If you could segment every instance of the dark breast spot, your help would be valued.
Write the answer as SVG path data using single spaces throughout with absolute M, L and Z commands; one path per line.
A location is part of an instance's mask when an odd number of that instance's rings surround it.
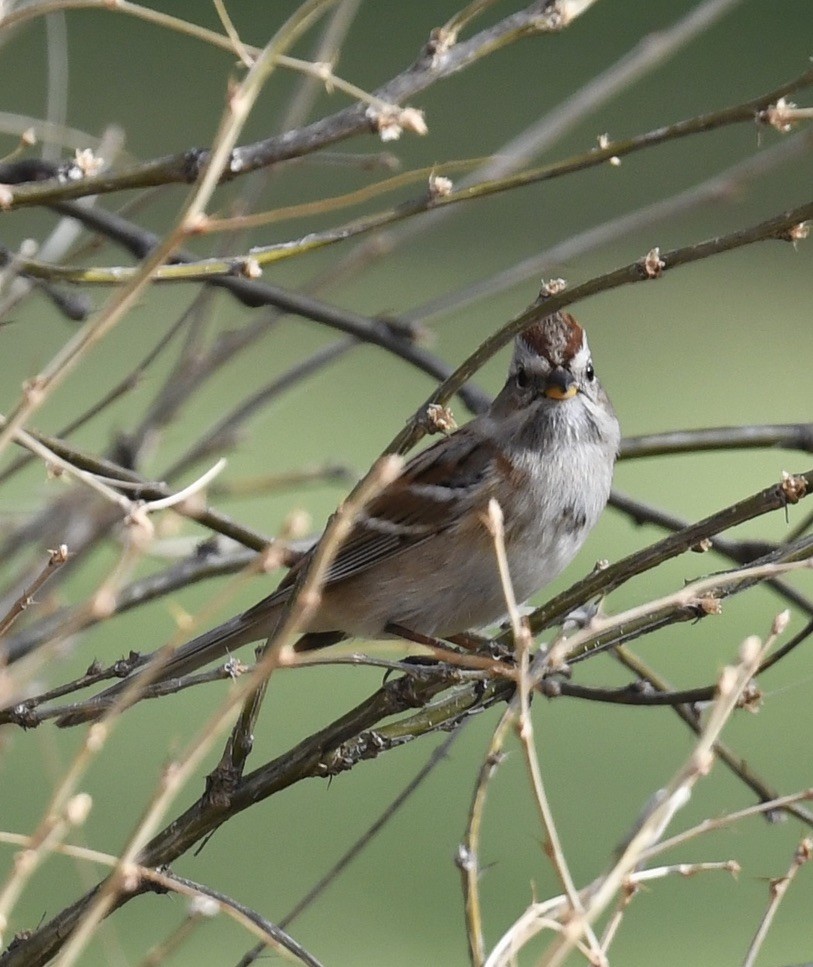
M 562 513 L 561 517 L 563 528 L 569 532 L 576 532 L 584 529 L 586 525 L 586 516 L 583 510 L 577 508 L 571 504 L 566 506 Z

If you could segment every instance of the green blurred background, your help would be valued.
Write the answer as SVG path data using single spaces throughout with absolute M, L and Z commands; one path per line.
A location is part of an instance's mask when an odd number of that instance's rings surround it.
M 811 420 L 813 248 L 775 242 L 752 247 L 591 299 L 575 309 L 588 330 L 597 367 L 628 435 L 686 427 Z M 426 301 L 477 282 L 587 228 L 690 187 L 739 160 L 772 148 L 783 136 L 768 128 L 740 125 L 630 156 L 618 168 L 608 166 L 459 207 L 430 230 L 416 233 L 368 269 L 326 292 L 328 301 L 368 314 L 409 312 Z M 441 768 L 291 932 L 329 965 L 465 964 L 467 960 L 455 850 L 463 832 L 475 777 L 499 712 L 471 720 Z M 655 32 L 665 29 L 696 6 L 686 0 L 604 0 L 565 32 L 512 45 L 411 100 L 426 113 L 430 134 L 389 144 L 405 168 L 489 155 Z M 67 123 L 97 137 L 109 122 L 123 127 L 129 154 L 144 159 L 211 143 L 235 61 L 228 55 L 121 14 L 69 11 Z M 306 782 L 228 822 L 197 857 L 185 856 L 175 867 L 278 920 L 366 827 L 428 757 L 435 739 L 412 744 L 327 783 Z M 652 793 L 666 782 L 691 748 L 691 737 L 668 711 L 597 707 L 564 700 L 534 704 L 544 777 L 574 877 L 582 885 L 600 872 Z M 540 160 L 551 161 L 588 150 L 602 132 L 620 138 L 757 96 L 806 70 L 813 52 L 813 5 L 803 0 L 750 1 L 738 5 L 674 56 L 572 127 Z M 802 830 L 755 820 L 675 852 L 674 862 L 736 858 L 744 872 L 659 881 L 636 898 L 612 950 L 613 964 L 739 964 L 768 898 L 767 878 L 784 873 Z M 336 460 L 362 472 L 432 388 L 433 382 L 373 347 L 361 347 L 260 414 L 225 475 L 231 479 Z M 163 766 L 204 723 L 223 686 L 210 686 L 131 710 L 81 787 L 94 797 L 93 813 L 76 841 L 117 852 Z M 557 893 L 517 747 L 491 786 L 481 855 L 487 939 L 492 944 L 531 898 Z M 641 231 L 544 272 L 575 284 L 660 246 L 664 250 L 751 224 L 810 199 L 810 152 L 716 204 Z M 774 482 L 783 470 L 807 470 L 806 455 L 769 451 L 646 460 L 618 467 L 618 488 L 694 520 Z M 740 713 L 725 738 L 783 793 L 810 786 L 811 660 L 802 648 L 764 681 L 765 706 L 757 717 Z M 33 423 L 53 432 L 124 375 L 196 295 L 192 286 L 151 291 L 57 392 Z M 362 2 L 342 52 L 337 73 L 363 87 L 373 89 L 413 60 L 430 33 L 458 8 L 451 2 Z M 253 761 L 258 764 L 337 716 L 378 686 L 380 672 L 333 668 L 276 676 L 259 724 Z M 646 638 L 642 654 L 679 687 L 708 683 L 748 633 L 765 635 L 780 604 L 766 591 L 727 602 L 723 616 Z M 215 378 L 167 435 L 148 473 L 161 474 L 196 427 L 207 425 L 247 391 L 335 337 L 308 320 L 287 318 L 252 352 Z M 45 726 L 34 732 L 0 734 L 0 827 L 21 833 L 33 830 L 83 735 Z M 28 300 L 0 332 L 0 396 L 4 413 L 13 407 L 23 380 L 36 373 L 71 335 L 71 327 L 43 300 Z M 181 898 L 148 897 L 128 905 L 108 923 L 82 963 L 133 963 L 183 915 Z M 453 364 L 535 297 L 538 276 L 432 320 L 435 350 Z M 53 672 L 57 682 L 90 662 L 158 645 L 175 630 L 172 607 L 164 600 L 89 633 Z M 1 40 L 4 110 L 41 118 L 47 90 L 46 33 L 41 20 Z M 263 187 L 259 209 L 337 194 L 383 175 L 314 161 L 279 171 Z M 94 882 L 99 871 L 55 857 L 37 874 L 16 910 L 11 930 L 33 929 Z M 813 958 L 810 870 L 803 870 L 780 910 L 759 963 L 791 963 Z M 304 507 L 320 525 L 345 490 L 323 485 L 280 497 L 224 501 L 218 507 L 272 535 L 293 508 Z M 609 511 L 573 567 L 551 592 L 583 575 L 598 558 L 616 559 L 660 536 Z M 614 593 L 607 607 L 619 611 L 726 565 L 712 555 L 682 559 Z M 202 927 L 171 963 L 232 964 L 251 942 L 223 917 Z M 719 765 L 676 819 L 674 829 L 751 803 L 748 792 Z M 77 442 L 103 451 L 116 432 L 132 428 L 162 382 L 163 363 Z M 299 79 L 280 70 L 262 94 L 242 141 L 275 134 Z M 296 3 L 233 2 L 228 8 L 244 40 L 262 47 Z M 34 510 L 63 486 L 35 468 L 5 490 L 4 516 Z M 339 246 L 268 269 L 266 280 L 295 288 L 336 265 L 348 248 Z M 44 235 L 54 220 L 47 213 L 25 210 L 4 216 L 6 244 Z M 82 601 L 118 555 L 115 545 L 59 590 L 63 602 Z M 186 190 L 174 187 L 138 218 L 156 232 L 170 225 Z M 330 220 L 273 225 L 252 235 L 256 245 L 294 238 Z M 218 28 L 211 5 L 176 0 L 153 7 Z M 253 315 L 220 295 L 212 333 L 246 325 Z M 578 670 L 579 680 L 603 685 L 625 681 L 609 658 L 601 658 Z M 736 533 L 780 541 L 789 523 L 777 513 Z M 213 598 L 213 583 L 177 596 L 173 603 L 191 612 Z M 494 393 L 502 382 L 505 354 L 479 373 L 477 382 Z M 268 578 L 247 585 L 230 611 L 267 593 Z M 376 153 L 383 146 L 365 136 L 337 149 Z M 318 98 L 317 116 L 347 103 L 336 94 Z M 108 247 L 92 254 L 98 264 L 120 264 L 124 257 Z M 501 2 L 481 23 L 507 15 L 515 6 Z M 14 856 L 0 848 L 0 882 Z M 181 797 L 181 806 L 200 794 L 201 779 Z M 804 504 L 788 513 L 791 526 L 809 511 Z M 295 52 L 308 57 L 314 40 L 310 34 Z M 225 212 L 233 186 L 214 203 Z M 224 243 L 197 241 L 201 254 Z M 810 578 L 794 580 L 810 594 Z

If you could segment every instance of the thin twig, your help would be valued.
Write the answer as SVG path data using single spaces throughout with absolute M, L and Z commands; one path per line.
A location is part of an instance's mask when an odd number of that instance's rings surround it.
M 397 105 L 442 79 L 457 73 L 508 44 L 533 34 L 556 34 L 586 10 L 596 0 L 558 0 L 541 8 L 536 1 L 471 37 L 442 50 L 424 49 L 417 62 L 354 105 L 281 136 L 234 148 L 229 166 L 223 166 L 223 176 L 227 179 L 307 154 L 358 134 L 369 134 L 372 124 L 368 108 L 370 99 L 381 105 Z M 211 162 L 210 152 L 189 150 L 179 154 L 147 162 L 115 175 L 107 174 L 84 178 L 81 183 L 56 180 L 15 186 L 10 203 L 15 207 L 23 205 L 46 204 L 84 196 L 172 183 L 190 183 Z M 0 28 L 17 22 L 31 10 L 13 12 L 0 19 Z M 209 32 L 205 39 L 231 49 L 231 40 Z M 123 0 L 118 0 L 117 9 L 128 10 L 136 6 Z M 104 6 L 105 0 L 81 0 L 83 5 Z M 280 52 L 275 50 L 272 60 L 275 65 L 281 62 Z M 51 5 L 45 4 L 35 7 L 38 15 Z
M 55 571 L 68 560 L 68 546 L 63 544 L 51 552 L 47 562 L 39 574 L 23 592 L 0 620 L 0 637 L 5 636 L 8 631 L 17 618 L 34 603 L 36 594 L 44 585 Z M 0 651 L 0 658 L 6 658 L 5 654 Z
M 688 842 L 703 834 L 727 828 L 740 820 L 757 816 L 770 816 L 798 803 L 813 800 L 813 788 L 767 800 L 713 819 L 708 819 L 682 832 L 660 841 L 642 853 L 642 862 L 649 862 L 653 858 Z
M 806 838 L 801 841 L 796 850 L 790 865 L 784 876 L 772 880 L 770 884 L 770 899 L 762 919 L 749 947 L 743 962 L 743 967 L 753 967 L 781 902 L 802 866 L 809 862 L 813 853 L 813 840 Z
M 549 947 L 543 961 L 547 967 L 558 967 L 581 936 L 586 924 L 596 919 L 640 860 L 643 851 L 659 839 L 676 811 L 688 802 L 694 785 L 711 770 L 714 759 L 713 748 L 763 658 L 787 623 L 788 617 L 787 612 L 776 619 L 771 633 L 764 644 L 754 637 L 745 640 L 741 648 L 738 665 L 726 667 L 720 677 L 718 698 L 709 711 L 706 724 L 695 748 L 659 796 L 624 848 L 613 867 L 592 892 L 585 904 L 586 912 L 583 918 L 576 916 L 566 924 L 563 934 Z
M 161 878 L 155 878 L 156 885 L 160 885 L 163 889 L 170 888 L 185 892 L 194 896 L 208 899 L 234 913 L 238 922 L 249 923 L 255 926 L 263 937 L 262 947 L 263 951 L 270 946 L 278 952 L 286 951 L 293 955 L 297 960 L 309 967 L 321 967 L 321 963 L 300 944 L 292 938 L 282 926 L 271 922 L 257 912 L 223 893 L 205 885 L 173 873 L 161 871 Z

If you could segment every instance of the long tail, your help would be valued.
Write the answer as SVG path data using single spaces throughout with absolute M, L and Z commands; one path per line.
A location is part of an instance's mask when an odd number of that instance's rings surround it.
M 188 674 L 217 659 L 222 659 L 239 647 L 266 637 L 274 628 L 267 615 L 257 614 L 257 609 L 252 608 L 247 612 L 236 616 L 182 645 L 167 659 L 160 650 L 144 657 L 142 668 L 138 672 L 86 701 L 77 703 L 55 721 L 59 727 L 68 727 L 96 719 L 111 707 L 124 690 L 134 688 L 138 679 L 145 678 L 145 684 L 170 680 Z

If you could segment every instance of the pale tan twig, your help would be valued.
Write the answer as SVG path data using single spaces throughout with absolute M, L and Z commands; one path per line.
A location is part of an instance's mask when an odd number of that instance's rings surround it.
M 15 432 L 45 401 L 48 396 L 76 365 L 89 348 L 104 337 L 132 306 L 143 289 L 185 236 L 193 232 L 203 217 L 205 208 L 229 163 L 231 151 L 260 91 L 274 68 L 277 56 L 307 28 L 330 0 L 306 0 L 272 39 L 233 92 L 215 138 L 210 156 L 198 183 L 182 207 L 175 225 L 147 257 L 133 276 L 110 300 L 106 309 L 83 326 L 62 348 L 40 374 L 27 382 L 22 397 L 12 411 L 0 436 L 0 453 L 4 449 Z
M 253 65 L 254 58 L 249 52 L 246 46 L 241 39 L 237 30 L 230 16 L 223 0 L 213 0 L 215 9 L 225 32 L 231 41 L 235 54 L 247 69 Z
M 210 482 L 218 476 L 226 466 L 227 462 L 225 458 L 220 458 L 212 467 L 183 489 L 166 497 L 145 502 L 143 508 L 146 513 L 174 507 L 196 494 L 204 490 Z
M 25 848 L 15 855 L 12 871 L 0 892 L 0 948 L 5 947 L 4 938 L 11 912 L 30 879 L 44 860 L 61 845 L 62 840 L 72 828 L 82 825 L 86 819 L 92 805 L 91 797 L 85 793 L 74 794 L 64 783 L 57 791 L 45 816 L 32 836 L 26 838 Z
M 813 839 L 804 838 L 797 847 L 790 865 L 784 876 L 771 880 L 770 885 L 770 897 L 768 905 L 743 961 L 743 967 L 753 967 L 781 902 L 802 866 L 809 862 L 813 854 Z
M 83 349 L 111 328 L 149 278 L 152 270 L 169 255 L 182 236 L 196 223 L 216 186 L 249 111 L 274 65 L 274 57 L 288 44 L 292 43 L 319 12 L 326 0 L 312 0 L 303 4 L 270 42 L 234 93 L 217 135 L 210 160 L 195 191 L 184 206 L 178 224 L 145 262 L 141 274 L 114 299 L 109 314 L 103 314 L 104 325 L 97 324 L 81 332 L 80 338 L 71 341 L 46 370 L 37 384 L 43 398 L 47 387 L 52 386 L 74 365 Z M 177 792 L 181 778 L 186 779 L 214 738 L 214 728 L 209 741 L 202 741 L 179 770 L 168 769 L 144 818 L 131 837 L 114 873 L 85 912 L 63 949 L 61 956 L 64 967 L 74 964 L 86 945 L 97 924 L 110 910 L 127 869 L 153 830 L 159 817 Z M 8 423 L 5 434 L 0 436 L 0 446 L 35 407 L 30 399 L 21 401 Z M 91 727 L 89 734 L 107 734 L 107 723 L 103 722 Z M 232 706 L 226 702 L 226 709 L 220 717 L 221 722 L 227 718 Z
M 560 141 L 573 127 L 584 124 L 586 118 L 648 73 L 660 66 L 742 0 L 705 0 L 668 27 L 643 37 L 633 49 L 623 54 L 620 59 L 596 76 L 511 140 L 497 148 L 490 157 L 474 174 L 455 185 L 456 193 L 464 195 L 462 190 L 478 183 L 495 182 L 520 170 L 522 166 Z M 399 245 L 434 226 L 442 219 L 454 213 L 455 207 L 443 207 L 434 210 L 424 219 L 403 224 L 395 240 Z M 462 300 L 467 292 L 500 291 L 507 287 L 508 269 L 505 276 L 501 273 L 477 282 L 463 290 Z M 407 313 L 406 318 L 426 318 L 440 306 L 458 302 L 459 295 L 443 296 Z M 449 31 L 454 35 L 456 17 L 439 30 L 442 37 Z M 601 157 L 601 164 L 616 155 L 608 154 Z M 538 276 L 543 269 L 536 268 L 529 274 Z M 587 233 L 580 233 L 573 238 L 583 239 Z M 560 261 L 566 262 L 573 257 L 564 255 Z M 618 239 L 617 232 L 610 237 Z
M 578 630 L 570 636 L 562 634 L 551 645 L 548 655 L 548 667 L 555 668 L 589 652 L 592 639 L 609 631 L 651 614 L 664 610 L 689 607 L 697 607 L 709 615 L 719 611 L 719 604 L 714 592 L 728 586 L 813 567 L 813 557 L 804 560 L 756 565 L 718 574 L 689 583 L 678 591 L 611 616 L 596 615 L 584 629 Z
M 643 852 L 641 858 L 642 862 L 647 862 L 654 858 L 703 834 L 725 828 L 740 820 L 781 810 L 796 803 L 813 800 L 813 787 L 805 790 L 749 806 L 713 819 L 708 819 L 680 833 L 656 843 Z
M 715 754 L 722 763 L 759 798 L 759 804 L 781 803 L 775 808 L 795 817 L 809 827 L 813 827 L 813 814 L 798 804 L 799 800 L 812 797 L 796 795 L 790 797 L 787 803 L 754 771 L 747 759 L 739 755 L 725 742 L 719 741 L 715 745 Z M 622 645 L 612 650 L 612 655 L 624 667 L 633 672 L 639 681 L 649 683 L 658 691 L 671 691 L 672 687 L 665 678 L 657 673 L 626 645 Z M 699 709 L 681 704 L 672 705 L 672 710 L 691 731 L 699 735 L 701 728 L 701 713 Z M 775 649 L 757 671 L 760 676 L 783 652 L 787 653 L 788 646 L 805 640 L 810 635 L 810 629 L 803 629 L 779 648 Z M 759 805 L 752 808 L 760 809 Z
M 532 720 L 530 713 L 530 700 L 534 684 L 530 671 L 529 658 L 533 639 L 527 624 L 520 616 L 510 576 L 504 540 L 503 515 L 498 503 L 492 499 L 489 504 L 490 528 L 494 541 L 502 587 L 514 636 L 518 667 L 518 702 L 515 710 L 518 735 L 522 744 L 541 821 L 547 837 L 546 851 L 575 910 L 580 909 L 580 901 L 566 862 L 562 846 L 544 787 L 535 746 Z
M 125 496 L 119 492 L 98 476 L 77 467 L 61 457 L 45 445 L 42 441 L 20 428 L 15 428 L 13 432 L 13 438 L 21 445 L 36 455 L 45 463 L 46 467 L 66 473 L 86 486 L 100 494 L 107 500 L 120 508 L 124 514 L 131 514 L 135 508 L 135 504 Z M 0 426 L 9 428 L 9 421 L 0 415 Z
M 115 566 L 107 571 L 102 581 L 87 601 L 62 621 L 43 646 L 13 662 L 13 676 L 5 687 L 12 690 L 11 702 L 18 701 L 17 695 L 24 691 L 24 683 L 29 681 L 52 660 L 63 644 L 70 636 L 93 620 L 98 621 L 113 613 L 117 596 L 121 588 L 131 575 L 153 538 L 154 530 L 146 515 L 140 514 L 137 506 L 124 520 L 122 531 L 122 549 Z M 74 787 L 81 772 L 73 778 Z
M 720 679 L 719 696 L 710 712 L 703 732 L 692 754 L 667 787 L 658 794 L 657 801 L 628 842 L 609 874 L 603 875 L 581 893 L 587 916 L 592 922 L 617 891 L 636 882 L 629 879 L 636 866 L 661 851 L 656 841 L 676 810 L 688 800 L 694 783 L 709 769 L 713 761 L 713 747 L 725 722 L 736 706 L 740 695 L 747 686 L 762 657 L 773 645 L 786 626 L 788 616 L 785 611 L 774 620 L 771 634 L 763 647 L 755 638 L 747 639 L 742 647 L 739 666 L 724 669 Z M 541 962 L 546 965 L 561 963 L 561 959 L 579 938 L 581 926 L 577 918 L 566 919 L 570 912 L 566 898 L 559 896 L 530 906 L 496 944 L 484 967 L 503 967 L 514 962 L 518 951 L 543 929 L 557 929 L 560 939 L 554 942 Z M 771 804 L 762 804 L 737 816 L 771 808 Z M 772 804 L 775 809 L 788 804 L 783 798 Z
M 616 907 L 606 926 L 601 938 L 602 950 L 606 955 L 616 935 L 628 907 L 636 895 L 641 884 L 674 875 L 686 878 L 707 872 L 725 872 L 736 877 L 742 869 L 734 859 L 725 861 L 710 861 L 694 863 L 681 863 L 634 871 L 628 877 L 620 892 Z
M 209 896 L 198 883 L 192 888 L 188 881 L 153 868 L 131 864 L 130 871 L 134 877 L 153 883 L 160 888 L 184 895 L 192 899 Z M 55 836 L 47 846 L 50 853 L 60 855 L 114 869 L 120 859 L 116 855 L 83 846 L 61 842 Z M 278 936 L 270 934 L 257 924 L 256 920 L 245 916 L 240 906 L 232 902 L 224 902 L 223 896 L 217 901 L 219 912 L 223 912 L 237 923 L 262 940 L 264 946 L 270 944 L 281 953 L 291 948 L 280 945 Z M 22 865 L 28 865 L 32 861 L 26 854 L 42 848 L 34 836 L 0 831 L 0 843 L 21 847 Z M 69 825 L 75 826 L 91 804 L 88 794 L 78 794 L 69 805 L 68 816 L 70 820 Z
M 476 965 L 484 962 L 484 951 L 479 904 L 477 850 L 486 785 L 497 765 L 508 729 L 516 725 L 527 763 L 537 806 L 547 839 L 546 852 L 564 888 L 570 906 L 574 913 L 585 914 L 568 867 L 542 779 L 535 747 L 530 711 L 532 684 L 529 657 L 532 638 L 526 623 L 520 617 L 510 576 L 504 542 L 503 515 L 498 503 L 492 499 L 489 503 L 486 523 L 493 538 L 499 573 L 514 635 L 519 669 L 517 690 L 496 728 L 479 776 L 469 820 L 466 839 L 458 853 L 458 862 L 464 877 L 470 952 Z M 591 928 L 586 933 L 591 958 L 597 964 L 603 963 L 600 945 Z
M 465 832 L 456 854 L 456 864 L 460 870 L 464 897 L 464 909 L 470 958 L 474 967 L 481 967 L 485 960 L 485 945 L 482 926 L 482 913 L 479 889 L 479 846 L 488 784 L 502 760 L 504 743 L 513 720 L 509 707 L 502 715 L 494 731 L 485 757 L 479 771 L 469 811 Z M 498 503 L 492 499 L 484 522 L 493 536 L 498 568 L 515 633 L 521 626 L 506 561 L 502 525 L 502 513 Z M 521 648 L 521 636 L 514 639 L 520 656 L 524 650 L 527 664 L 527 648 Z
M 503 748 L 510 724 L 508 717 L 504 713 L 493 734 L 487 753 L 479 770 L 463 837 L 456 852 L 455 861 L 460 871 L 464 901 L 464 913 L 469 954 L 473 967 L 481 967 L 485 962 L 485 947 L 482 922 L 482 910 L 479 887 L 479 849 L 487 790 L 490 781 L 504 757 Z
M 282 534 L 279 539 L 251 559 L 218 594 L 213 597 L 202 608 L 198 608 L 192 621 L 179 620 L 177 631 L 164 646 L 150 655 L 147 667 L 122 690 L 115 703 L 111 705 L 106 715 L 106 720 L 111 721 L 141 697 L 160 674 L 165 664 L 172 656 L 176 647 L 188 638 L 190 634 L 217 614 L 232 601 L 246 580 L 256 575 L 274 571 L 281 567 L 287 554 L 286 534 Z M 88 623 L 84 610 L 79 610 L 74 619 L 78 627 L 86 627 Z
M 85 909 L 61 954 L 61 962 L 67 965 L 74 963 L 97 925 L 112 909 L 126 877 L 126 873 L 157 828 L 161 818 L 181 789 L 191 777 L 220 734 L 228 725 L 234 710 L 280 662 L 280 654 L 288 639 L 318 601 L 319 589 L 332 560 L 364 505 L 397 476 L 403 464 L 399 458 L 386 458 L 379 461 L 336 514 L 326 530 L 307 575 L 293 596 L 288 614 L 251 674 L 239 679 L 229 695 L 176 763 L 166 768 L 141 818 L 131 833 L 116 868 Z M 125 690 L 105 718 L 91 726 L 91 733 L 98 730 L 106 734 L 110 718 L 118 713 L 130 697 L 129 690 Z M 137 690 L 140 683 L 136 682 L 132 687 Z
M 754 636 L 746 639 L 741 646 L 738 665 L 724 668 L 718 683 L 718 698 L 709 709 L 707 721 L 698 742 L 687 760 L 657 797 L 657 801 L 631 837 L 612 868 L 586 900 L 584 917 L 574 916 L 566 925 L 563 935 L 551 944 L 542 962 L 548 967 L 558 967 L 583 933 L 586 923 L 592 922 L 600 915 L 627 877 L 639 862 L 643 851 L 659 839 L 677 810 L 689 802 L 694 784 L 711 770 L 714 760 L 713 748 L 726 723 L 736 708 L 764 656 L 787 626 L 789 614 L 785 611 L 775 619 L 771 633 L 764 644 Z
M 600 938 L 602 951 L 605 958 L 615 938 L 628 908 L 637 893 L 637 887 L 628 881 L 621 889 L 614 910 L 610 915 Z
M 630 884 L 635 886 L 673 875 L 678 875 L 684 877 L 692 877 L 698 873 L 709 872 L 726 872 L 736 877 L 741 871 L 740 864 L 733 860 L 724 861 L 709 861 L 693 863 L 679 863 L 633 871 L 627 879 Z

